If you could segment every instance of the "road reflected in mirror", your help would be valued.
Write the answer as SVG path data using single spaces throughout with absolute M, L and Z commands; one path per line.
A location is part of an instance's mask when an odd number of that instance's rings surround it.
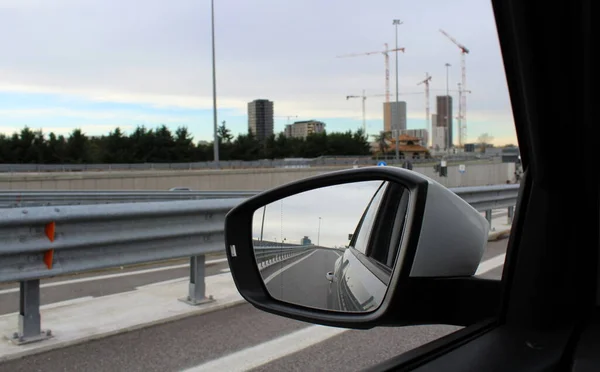
M 346 312 L 365 312 L 375 310 L 381 303 L 385 294 L 394 262 L 398 242 L 390 240 L 390 231 L 378 228 L 378 234 L 370 234 L 377 225 L 392 226 L 397 209 L 381 208 L 389 200 L 400 200 L 405 188 L 382 181 L 364 181 L 320 188 L 290 196 L 267 205 L 255 211 L 253 218 L 253 246 L 257 265 L 269 293 L 275 299 L 307 307 Z M 392 219 L 388 214 L 393 211 Z

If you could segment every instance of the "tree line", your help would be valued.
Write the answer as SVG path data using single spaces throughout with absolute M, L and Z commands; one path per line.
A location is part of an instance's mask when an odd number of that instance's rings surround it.
M 139 126 L 129 134 L 125 134 L 118 126 L 107 135 L 97 136 L 88 136 L 79 129 L 75 129 L 67 136 L 50 133 L 46 134 L 41 130 L 33 130 L 27 127 L 9 136 L 0 133 L 0 163 L 72 164 L 115 163 L 157 163 L 213 161 L 213 142 L 195 142 L 187 127 L 179 127 L 173 132 L 163 124 L 150 130 L 144 126 Z M 218 127 L 219 155 L 220 160 L 243 160 L 276 159 L 295 157 L 312 158 L 320 156 L 367 155 L 371 154 L 367 136 L 360 130 L 354 131 L 312 134 L 305 138 L 289 138 L 282 134 L 274 135 L 260 142 L 252 133 L 242 134 L 234 137 L 224 123 Z

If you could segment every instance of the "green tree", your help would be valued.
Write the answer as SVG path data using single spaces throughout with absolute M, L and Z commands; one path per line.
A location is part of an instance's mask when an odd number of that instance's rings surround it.
M 66 147 L 66 156 L 68 160 L 72 163 L 79 164 L 89 163 L 90 158 L 89 155 L 90 151 L 89 140 L 83 132 L 79 128 L 73 130 L 69 136 L 67 140 Z
M 61 135 L 57 137 L 52 131 L 48 137 L 48 141 L 46 162 L 53 164 L 58 164 L 67 162 L 66 143 L 65 137 Z
M 154 135 L 152 141 L 152 155 L 147 159 L 151 162 L 161 163 L 162 162 L 172 162 L 175 158 L 174 153 L 175 145 L 175 141 L 171 132 L 165 125 L 162 125 L 154 131 Z
M 491 142 L 495 138 L 487 133 L 483 133 L 478 137 L 478 141 L 481 147 L 481 152 L 485 152 L 485 148 L 488 147 Z
M 138 126 L 131 134 L 129 137 L 129 144 L 130 158 L 132 163 L 145 163 L 149 161 L 148 159 L 152 156 L 154 151 L 153 144 L 154 134 L 152 130 L 148 130 L 145 126 Z
M 238 160 L 256 160 L 261 158 L 264 153 L 263 150 L 264 147 L 250 131 L 246 135 L 240 134 L 235 140 L 231 152 L 231 158 Z
M 99 143 L 100 149 L 100 161 L 104 163 L 127 163 L 133 160 L 132 157 L 132 152 L 129 146 L 129 139 L 122 131 L 119 126 L 112 131 L 106 137 L 102 137 Z
M 391 138 L 391 133 L 382 131 L 375 137 L 375 141 L 377 142 L 379 149 L 380 154 L 383 155 L 387 154 L 389 147 L 389 145 L 387 141 Z
M 193 138 L 186 127 L 184 126 L 182 127 L 178 127 L 175 132 L 175 136 L 173 152 L 173 161 L 180 162 L 188 162 L 192 161 L 194 157 L 195 147 L 193 143 Z
M 217 128 L 217 136 L 221 144 L 222 143 L 230 143 L 234 138 L 234 137 L 231 133 L 231 132 L 226 126 L 226 121 L 223 121 L 221 125 Z
M 328 155 L 328 137 L 326 132 L 321 133 L 313 133 L 307 136 L 304 142 L 304 146 L 303 151 L 301 157 L 311 158 L 315 158 L 321 156 Z

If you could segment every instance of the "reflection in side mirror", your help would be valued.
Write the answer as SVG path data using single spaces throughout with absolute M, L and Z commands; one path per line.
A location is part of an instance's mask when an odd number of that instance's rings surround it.
M 333 282 L 333 272 L 328 272 L 326 275 L 326 279 L 331 282 L 332 280 Z
M 298 305 L 320 309 L 345 312 L 365 312 L 375 310 L 383 301 L 401 242 L 403 227 L 407 212 L 409 191 L 403 186 L 385 181 L 363 181 L 319 188 L 286 197 L 256 210 L 253 217 L 253 246 L 256 263 L 268 292 L 274 299 Z

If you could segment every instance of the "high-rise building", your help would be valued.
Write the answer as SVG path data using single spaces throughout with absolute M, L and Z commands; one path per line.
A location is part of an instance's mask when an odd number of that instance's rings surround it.
M 389 132 L 393 130 L 406 130 L 407 124 L 407 117 L 406 102 L 402 101 L 397 102 L 393 101 L 395 102 L 383 103 L 384 121 L 384 131 Z
M 432 140 L 432 147 L 437 150 L 441 150 L 445 149 L 447 140 L 446 136 L 446 132 L 444 127 L 438 127 L 438 115 L 433 113 L 431 118 L 432 128 L 432 134 L 431 132 Z
M 447 137 L 444 148 L 452 147 L 453 141 L 453 129 L 452 106 L 452 96 L 437 96 L 436 101 L 437 121 L 434 126 L 446 128 Z
M 260 142 L 274 134 L 274 121 L 273 117 L 274 113 L 274 106 L 273 102 L 265 99 L 258 99 L 248 103 L 248 130 L 253 133 Z
M 446 149 L 447 137 L 447 132 L 445 127 L 433 127 L 432 142 L 432 147 L 437 150 L 444 150 Z
M 286 125 L 284 132 L 286 137 L 301 138 L 305 138 L 309 135 L 315 133 L 320 133 L 324 132 L 325 128 L 325 123 L 319 121 L 313 120 L 309 120 L 307 121 L 301 121 L 295 122 L 291 124 Z

